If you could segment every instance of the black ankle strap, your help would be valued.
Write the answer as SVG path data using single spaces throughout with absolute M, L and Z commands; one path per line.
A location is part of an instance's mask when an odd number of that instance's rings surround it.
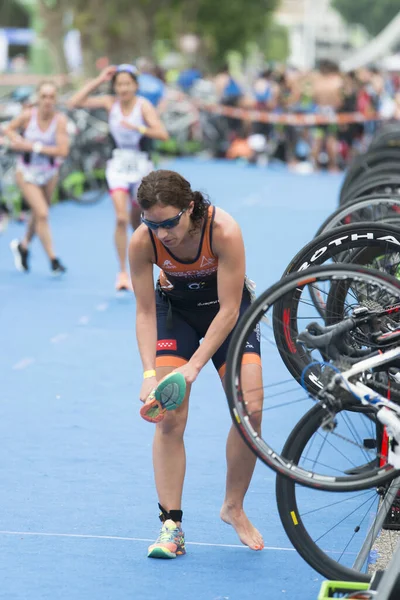
M 182 522 L 183 512 L 182 510 L 170 510 L 169 512 L 159 503 L 158 502 L 158 506 L 160 510 L 160 512 L 159 517 L 162 523 L 169 519 L 173 520 L 175 522 Z

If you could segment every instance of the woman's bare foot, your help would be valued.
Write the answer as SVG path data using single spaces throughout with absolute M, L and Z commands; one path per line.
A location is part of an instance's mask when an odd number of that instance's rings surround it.
M 231 525 L 235 530 L 241 542 L 253 550 L 262 550 L 264 547 L 264 542 L 261 534 L 252 524 L 242 509 L 238 509 L 230 508 L 223 504 L 220 514 L 221 519 L 226 523 Z

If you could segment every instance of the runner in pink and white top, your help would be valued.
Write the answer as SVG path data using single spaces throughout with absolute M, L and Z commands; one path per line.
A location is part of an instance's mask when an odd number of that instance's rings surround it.
M 148 100 L 137 96 L 138 86 L 138 71 L 132 64 L 106 67 L 99 76 L 86 84 L 68 102 L 68 107 L 103 108 L 108 112 L 110 133 L 113 138 L 115 146 L 111 160 L 107 163 L 106 176 L 116 215 L 115 242 L 119 264 L 119 271 L 116 282 L 116 290 L 132 290 L 127 268 L 127 253 L 128 241 L 127 232 L 129 220 L 135 230 L 140 224 L 140 209 L 136 201 L 136 195 L 141 179 L 154 168 L 147 154 L 139 149 L 142 137 L 164 140 L 168 140 L 168 134 L 155 109 Z M 111 82 L 112 94 L 90 96 L 100 85 L 107 81 Z

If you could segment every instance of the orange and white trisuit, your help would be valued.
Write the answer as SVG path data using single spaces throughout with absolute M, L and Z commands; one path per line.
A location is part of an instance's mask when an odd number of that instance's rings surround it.
M 192 261 L 179 260 L 149 229 L 149 234 L 154 248 L 155 262 L 161 270 L 156 290 L 157 333 L 158 337 L 156 361 L 156 366 L 178 367 L 188 362 L 199 346 L 200 341 L 205 335 L 211 323 L 219 311 L 217 284 L 218 258 L 213 254 L 212 245 L 213 224 L 216 208 L 210 205 L 203 227 L 197 257 Z M 244 364 L 261 364 L 260 351 L 260 330 L 257 326 L 247 341 L 243 359 Z M 225 374 L 226 357 L 232 332 L 212 357 L 213 362 L 221 377 Z M 247 309 L 251 302 L 250 292 L 244 283 L 240 315 Z

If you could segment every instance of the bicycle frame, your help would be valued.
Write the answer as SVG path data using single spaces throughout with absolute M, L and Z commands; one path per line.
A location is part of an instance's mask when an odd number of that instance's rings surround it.
M 349 380 L 358 374 L 385 364 L 395 359 L 400 357 L 400 346 L 389 350 L 379 355 L 362 360 L 358 362 L 349 369 L 340 374 L 342 387 L 351 391 L 355 397 L 365 405 L 370 405 L 381 408 L 377 413 L 378 420 L 387 428 L 388 435 L 392 437 L 396 443 L 389 444 L 388 463 L 397 469 L 400 469 L 400 406 L 376 392 L 363 383 L 358 381 L 354 383 Z

